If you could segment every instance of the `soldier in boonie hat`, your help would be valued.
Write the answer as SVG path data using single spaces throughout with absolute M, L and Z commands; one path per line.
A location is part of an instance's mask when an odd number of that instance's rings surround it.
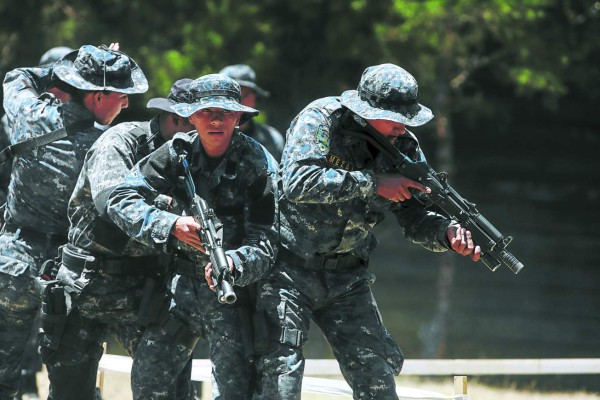
M 389 120 L 413 127 L 420 126 L 431 120 L 433 115 L 430 109 L 418 103 L 417 99 L 418 93 L 418 86 L 414 77 L 404 69 L 393 64 L 383 64 L 369 67 L 364 71 L 357 89 L 345 91 L 341 96 L 341 104 L 348 108 L 361 117 L 368 120 Z
M 246 87 L 250 88 L 255 91 L 258 96 L 267 97 L 271 96 L 269 92 L 263 89 L 256 84 L 256 75 L 254 70 L 249 66 L 245 64 L 235 64 L 223 68 L 219 73 L 230 77 L 236 81 L 242 87 Z
M 241 96 L 239 84 L 233 79 L 221 74 L 210 74 L 201 77 L 193 81 L 190 86 L 190 99 L 188 103 L 182 103 L 171 106 L 172 110 L 179 115 L 185 117 L 189 117 L 197 111 L 202 109 L 211 108 L 219 108 L 230 111 L 236 111 L 243 112 L 241 122 L 245 121 L 259 114 L 258 110 L 241 104 Z
M 84 45 L 79 49 L 68 53 L 55 63 L 53 70 L 55 77 L 77 89 L 88 91 L 109 91 L 127 94 L 136 94 L 145 93 L 148 89 L 148 82 L 143 72 L 136 62 L 124 53 L 117 50 L 110 49 L 104 45 L 97 47 L 90 45 Z
M 270 93 L 256 85 L 256 75 L 253 69 L 249 66 L 245 64 L 236 64 L 227 66 L 220 71 L 220 73 L 228 76 L 235 80 L 241 86 L 241 103 L 246 106 L 254 108 L 256 104 L 257 97 L 269 97 Z M 240 130 L 260 143 L 279 161 L 281 157 L 285 140 L 282 134 L 275 128 L 267 124 L 251 119 L 240 124 Z
M 147 104 L 147 108 L 156 108 L 171 113 L 174 111 L 170 107 L 179 103 L 186 103 L 190 101 L 190 84 L 194 81 L 186 77 L 175 82 L 171 88 L 169 94 L 166 98 L 160 97 L 150 99 Z
M 46 68 L 51 66 L 57 61 L 67 54 L 74 51 L 72 48 L 64 46 L 58 46 L 50 49 L 45 52 L 41 57 L 39 61 L 39 67 Z

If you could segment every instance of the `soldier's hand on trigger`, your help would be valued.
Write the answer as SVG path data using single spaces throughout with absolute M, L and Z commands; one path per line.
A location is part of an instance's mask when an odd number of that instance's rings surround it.
M 377 188 L 376 190 L 377 194 L 390 200 L 396 202 L 404 201 L 410 199 L 412 196 L 409 189 L 413 188 L 426 193 L 430 193 L 431 189 L 402 175 L 389 173 L 379 173 L 375 175 Z
M 206 252 L 202 242 L 198 233 L 201 227 L 193 216 L 183 216 L 178 218 L 172 230 L 171 234 L 179 240 L 190 245 L 204 253 Z
M 465 228 L 461 227 L 458 223 L 454 225 L 450 225 L 447 230 L 447 236 L 451 246 L 451 249 L 461 255 L 466 256 L 470 255 L 473 261 L 479 261 L 481 254 L 481 249 L 479 245 L 475 245 L 472 238 L 471 232 Z
M 213 273 L 212 263 L 210 261 L 205 267 L 205 279 L 209 287 L 212 291 L 216 291 L 216 288 L 212 279 Z M 230 271 L 231 274 L 234 274 L 234 269 L 233 260 L 230 256 L 226 256 Z

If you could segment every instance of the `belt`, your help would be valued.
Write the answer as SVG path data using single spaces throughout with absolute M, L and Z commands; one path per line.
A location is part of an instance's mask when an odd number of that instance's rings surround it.
M 50 233 L 46 233 L 31 229 L 27 228 L 23 228 L 10 223 L 3 224 L 3 231 L 13 233 L 18 233 L 19 237 L 26 241 L 35 241 L 42 240 L 55 243 L 62 244 L 67 243 L 69 238 L 64 234 Z
M 176 254 L 173 259 L 172 269 L 175 274 L 183 275 L 183 276 L 195 278 L 204 275 L 203 269 L 195 262 L 189 259 L 182 257 Z
M 302 258 L 291 251 L 283 247 L 280 247 L 278 253 L 278 259 L 311 270 L 321 271 L 324 270 L 335 270 L 339 271 L 356 269 L 356 268 L 368 266 L 368 261 L 362 259 L 354 255 L 345 253 L 344 254 L 324 255 L 315 255 L 308 259 Z
M 62 262 L 71 269 L 77 271 L 81 271 L 84 269 L 92 270 L 100 273 L 116 275 L 130 275 L 145 274 L 166 271 L 166 266 L 162 267 L 158 256 L 126 257 L 110 258 L 94 255 L 87 252 L 81 253 L 71 246 L 65 246 L 62 251 Z

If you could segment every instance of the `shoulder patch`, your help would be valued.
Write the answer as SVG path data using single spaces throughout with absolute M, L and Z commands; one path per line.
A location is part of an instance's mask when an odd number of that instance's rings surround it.
M 316 142 L 318 147 L 322 154 L 326 154 L 329 150 L 330 144 L 329 137 L 329 133 L 326 126 L 322 124 L 318 128 L 315 137 Z

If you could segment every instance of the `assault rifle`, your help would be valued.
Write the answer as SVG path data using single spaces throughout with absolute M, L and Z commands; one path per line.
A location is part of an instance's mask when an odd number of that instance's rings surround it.
M 476 208 L 476 204 L 466 200 L 447 183 L 447 174 L 443 172 L 438 173 L 424 161 L 413 161 L 397 149 L 382 135 L 373 128 L 363 119 L 356 115 L 353 115 L 355 121 L 363 127 L 362 131 L 342 128 L 342 133 L 347 135 L 361 138 L 369 142 L 391 161 L 398 172 L 410 179 L 429 187 L 432 191 L 428 194 L 421 192 L 413 193 L 413 197 L 427 207 L 434 205 L 440 209 L 449 217 L 459 222 L 461 226 L 470 231 L 475 244 L 481 247 L 481 260 L 490 270 L 494 271 L 502 264 L 516 274 L 523 268 L 523 264 L 513 255 L 506 248 L 512 240 L 512 236 L 504 237 Z
M 204 246 L 212 264 L 212 279 L 217 291 L 217 298 L 220 303 L 232 304 L 238 299 L 233 289 L 233 278 L 230 273 L 229 267 L 225 253 L 222 247 L 222 241 L 218 234 L 215 221 L 216 217 L 213 210 L 208 205 L 196 192 L 195 185 L 189 169 L 189 164 L 184 154 L 181 159 L 185 175 L 185 186 L 186 192 L 190 201 L 190 207 L 194 217 L 201 226 L 201 228 L 198 232 Z

